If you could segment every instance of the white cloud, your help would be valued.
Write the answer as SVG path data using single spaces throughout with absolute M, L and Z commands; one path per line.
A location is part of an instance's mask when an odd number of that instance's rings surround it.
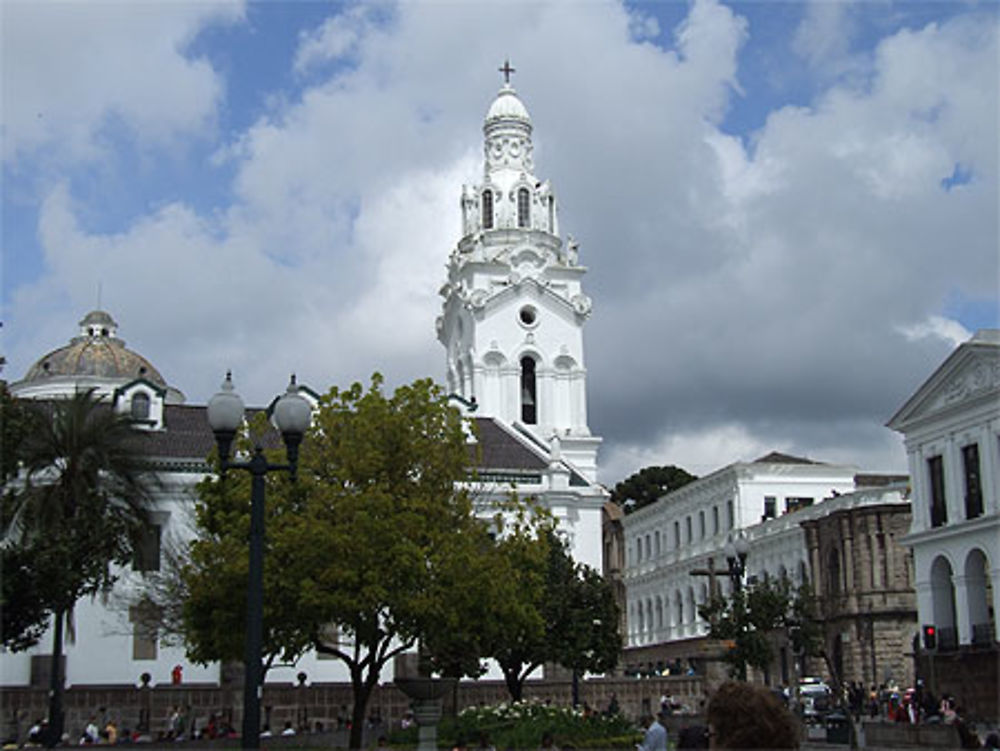
M 3 103 L 3 158 L 6 163 L 47 152 L 47 160 L 90 161 L 107 154 L 113 145 L 106 141 L 105 129 L 119 122 L 139 143 L 164 143 L 182 134 L 199 134 L 213 127 L 217 107 L 223 92 L 220 77 L 205 60 L 188 57 L 184 51 L 199 30 L 212 23 L 231 22 L 242 17 L 242 2 L 169 3 L 165 2 L 117 3 L 15 2 L 4 3 L 2 31 Z
M 605 438 L 601 477 L 610 484 L 647 463 L 682 465 L 698 474 L 775 449 L 872 468 L 900 468 L 898 440 L 881 425 L 946 354 L 960 332 L 940 317 L 955 290 L 969 299 L 997 294 L 997 29 L 978 16 L 891 35 L 872 52 L 865 86 L 842 79 L 828 84 L 805 106 L 775 110 L 752 138 L 723 132 L 718 125 L 739 86 L 741 53 L 755 32 L 732 8 L 707 0 L 693 4 L 671 51 L 636 39 L 634 15 L 614 4 L 400 4 L 385 24 L 353 6 L 303 37 L 288 67 L 318 78 L 329 61 L 334 72 L 280 103 L 245 131 L 225 135 L 214 162 L 232 168 L 231 201 L 215 211 L 173 200 L 110 231 L 86 227 L 87 205 L 76 205 L 65 186 L 48 195 L 38 224 L 47 267 L 41 280 L 15 290 L 6 332 L 11 376 L 17 378 L 43 348 L 64 344 L 102 279 L 107 307 L 121 322 L 123 335 L 197 402 L 212 394 L 225 367 L 233 367 L 248 400 L 259 404 L 284 384 L 290 369 L 315 388 L 362 378 L 379 368 L 394 382 L 444 372 L 444 355 L 433 332 L 445 262 L 458 234 L 460 188 L 480 175 L 481 119 L 500 81 L 495 69 L 508 55 L 518 71 L 513 80 L 534 118 L 537 176 L 552 179 L 560 201 L 562 228 L 579 239 L 595 309 L 586 334 L 591 429 Z M 196 87 L 189 108 L 165 124 L 178 134 L 212 109 Z M 941 188 L 957 162 L 972 176 L 960 191 Z M 97 144 L 96 115 L 85 120 L 84 143 Z M 107 112 L 110 99 L 98 86 L 94 111 Z M 579 50 L 602 64 L 580 71 Z
M 699 477 L 704 476 L 736 461 L 751 461 L 772 451 L 781 450 L 788 451 L 791 446 L 770 444 L 755 436 L 743 426 L 738 424 L 723 424 L 704 430 L 681 431 L 669 430 L 661 434 L 653 441 L 640 444 L 618 444 L 602 455 L 601 470 L 603 480 L 610 486 L 644 467 L 671 464 L 683 468 Z
M 855 28 L 851 15 L 852 9 L 850 3 L 834 0 L 813 0 L 806 4 L 803 20 L 795 31 L 792 40 L 792 49 L 815 71 L 822 71 L 827 79 L 834 78 L 857 66 L 859 62 L 851 59 L 850 51 L 852 38 Z
M 906 326 L 898 326 L 897 330 L 910 341 L 916 341 L 927 338 L 936 338 L 948 343 L 952 348 L 971 339 L 972 333 L 958 322 L 942 316 L 932 315 L 922 322 Z
M 298 73 L 302 74 L 319 65 L 351 58 L 355 55 L 364 37 L 376 27 L 378 17 L 387 7 L 383 2 L 364 5 L 356 5 L 345 10 L 342 14 L 328 18 L 318 28 L 301 32 L 298 46 L 292 68 Z

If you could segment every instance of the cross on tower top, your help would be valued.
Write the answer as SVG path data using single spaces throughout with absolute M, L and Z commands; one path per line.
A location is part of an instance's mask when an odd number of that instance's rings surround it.
M 510 74 L 516 71 L 516 69 L 510 66 L 509 59 L 507 59 L 504 64 L 505 65 L 497 70 L 504 74 L 505 82 L 509 84 Z

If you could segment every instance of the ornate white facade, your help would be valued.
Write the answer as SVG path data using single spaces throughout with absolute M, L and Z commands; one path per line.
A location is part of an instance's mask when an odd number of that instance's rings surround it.
M 912 529 L 903 542 L 913 548 L 919 623 L 937 627 L 939 650 L 974 644 L 987 645 L 1000 640 L 997 615 L 1000 610 L 1000 405 L 1000 330 L 981 330 L 970 340 L 960 345 L 895 414 L 887 425 L 904 435 L 914 495 Z
M 437 322 L 438 337 L 447 350 L 447 383 L 451 392 L 477 407 L 476 415 L 492 417 L 530 432 L 558 457 L 565 459 L 590 482 L 596 481 L 596 458 L 600 439 L 591 435 L 587 422 L 583 327 L 591 312 L 591 300 L 583 293 L 581 280 L 586 270 L 579 262 L 577 242 L 559 237 L 556 196 L 551 185 L 534 175 L 531 119 L 511 85 L 505 84 L 488 110 L 483 128 L 485 158 L 483 184 L 463 187 L 461 199 L 463 235 L 449 257 L 447 280 L 440 292 L 444 298 L 443 311 Z

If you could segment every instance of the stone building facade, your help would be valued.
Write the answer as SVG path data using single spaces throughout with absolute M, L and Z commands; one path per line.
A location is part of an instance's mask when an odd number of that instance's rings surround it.
M 830 666 L 840 680 L 850 683 L 856 681 L 868 686 L 894 682 L 902 686 L 913 686 L 914 670 L 912 643 L 918 631 L 914 588 L 912 554 L 901 542 L 910 529 L 911 511 L 905 490 L 898 496 L 879 492 L 883 497 L 870 504 L 850 505 L 802 522 L 809 554 L 813 587 L 824 629 L 825 650 L 830 659 Z
M 604 505 L 602 511 L 602 575 L 611 585 L 615 602 L 619 610 L 619 633 L 624 636 L 627 632 L 626 605 L 626 591 L 623 577 L 625 566 L 624 536 L 622 522 L 625 513 L 618 504 L 608 500 Z

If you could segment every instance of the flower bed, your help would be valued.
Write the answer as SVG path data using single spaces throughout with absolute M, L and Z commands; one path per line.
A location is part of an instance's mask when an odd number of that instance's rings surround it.
M 492 747 L 499 749 L 538 749 L 545 735 L 551 735 L 556 747 L 595 748 L 632 748 L 641 738 L 633 724 L 620 715 L 607 715 L 533 701 L 465 708 L 454 718 L 443 718 L 438 730 L 439 746 L 450 748 L 462 746 L 472 749 Z M 392 745 L 407 745 L 416 743 L 416 730 L 412 729 L 393 734 Z

